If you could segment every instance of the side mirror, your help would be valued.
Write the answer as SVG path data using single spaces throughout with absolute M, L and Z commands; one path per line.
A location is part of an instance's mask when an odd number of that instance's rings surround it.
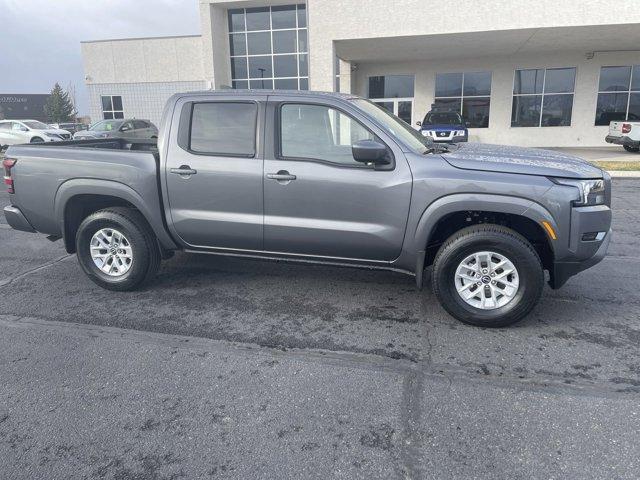
M 465 121 L 465 125 L 467 128 L 471 127 L 471 122 L 467 121 Z
M 422 126 L 422 122 L 421 121 L 417 121 L 416 124 L 416 126 L 420 127 Z
M 27 132 L 30 130 L 26 127 L 22 126 L 20 127 L 20 131 Z
M 391 163 L 386 146 L 374 140 L 362 140 L 352 144 L 352 151 L 353 157 L 356 161 L 364 163 L 372 163 L 375 165 L 388 165 Z

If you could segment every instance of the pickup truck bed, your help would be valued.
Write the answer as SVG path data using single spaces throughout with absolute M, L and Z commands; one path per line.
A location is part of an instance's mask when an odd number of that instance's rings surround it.
M 640 152 L 640 122 L 620 121 L 611 121 L 609 128 L 609 133 L 605 139 L 607 143 L 609 143 L 623 146 L 629 152 Z
M 134 204 L 144 213 L 164 249 L 177 248 L 167 232 L 159 186 L 159 155 L 156 140 L 122 139 L 112 139 L 82 140 L 11 146 L 11 154 L 20 158 L 20 177 L 29 180 L 24 182 L 17 180 L 13 203 L 20 205 L 20 213 L 13 211 L 14 219 L 32 231 L 44 232 L 56 237 L 63 237 L 68 251 L 75 251 L 73 235 L 65 235 L 64 225 L 60 225 L 60 218 L 69 218 L 72 226 L 77 224 L 85 213 L 81 197 L 72 204 L 68 203 L 69 199 L 78 195 L 100 195 L 117 200 L 115 205 Z M 50 175 L 51 169 L 46 167 L 49 162 L 55 166 L 55 175 Z

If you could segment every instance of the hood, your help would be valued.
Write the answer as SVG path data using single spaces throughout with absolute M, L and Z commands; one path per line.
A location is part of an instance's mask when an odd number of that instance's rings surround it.
M 431 125 L 427 124 L 423 124 L 422 126 L 422 130 L 436 130 L 434 131 L 441 130 L 462 130 L 466 129 L 466 126 L 461 124 L 437 124 Z
M 61 135 L 70 135 L 70 132 L 66 130 L 60 129 L 50 128 L 52 129 L 40 130 L 46 133 Z
M 603 171 L 580 158 L 554 151 L 538 149 L 508 146 L 469 143 L 467 144 L 457 144 L 457 148 L 448 153 L 442 154 L 443 158 L 454 167 L 463 169 L 521 174 L 571 178 L 603 178 Z
M 106 133 L 107 132 L 95 131 L 82 130 L 84 131 L 79 131 L 74 134 L 74 138 L 84 137 L 87 138 L 98 138 L 100 137 L 102 133 Z

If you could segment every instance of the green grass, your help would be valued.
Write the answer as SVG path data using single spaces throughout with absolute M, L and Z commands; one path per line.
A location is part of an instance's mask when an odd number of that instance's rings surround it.
M 640 171 L 640 161 L 592 161 L 593 164 L 605 170 L 610 171 Z

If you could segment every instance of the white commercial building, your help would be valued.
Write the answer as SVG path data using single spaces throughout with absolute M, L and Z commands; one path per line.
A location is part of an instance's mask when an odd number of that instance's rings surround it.
M 463 0 L 447 4 L 430 0 L 310 0 L 298 4 L 277 0 L 200 0 L 201 36 L 109 40 L 84 42 L 82 46 L 92 119 L 134 117 L 159 121 L 164 102 L 172 93 L 210 88 L 301 89 L 349 92 L 372 99 L 415 125 L 435 103 L 459 110 L 470 126 L 471 141 L 538 146 L 602 146 L 610 119 L 640 119 L 640 0 Z

